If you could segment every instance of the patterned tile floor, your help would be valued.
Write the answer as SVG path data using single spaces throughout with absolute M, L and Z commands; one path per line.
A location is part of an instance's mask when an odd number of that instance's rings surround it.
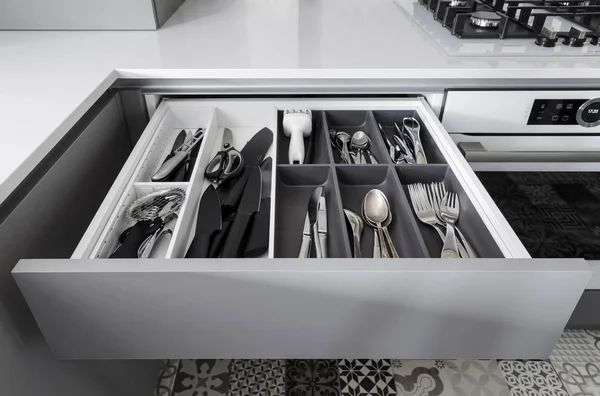
M 397 360 L 383 359 L 299 360 L 173 360 L 167 361 L 160 375 L 154 396 L 395 396 L 600 396 L 600 331 L 580 330 L 568 330 L 563 333 L 549 360 Z

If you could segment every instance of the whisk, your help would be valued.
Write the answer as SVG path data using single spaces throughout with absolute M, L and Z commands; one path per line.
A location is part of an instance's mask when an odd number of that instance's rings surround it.
M 127 209 L 126 214 L 127 218 L 137 223 L 126 230 L 120 235 L 119 240 L 120 244 L 110 256 L 110 258 L 132 258 L 146 256 L 151 250 L 158 236 L 165 224 L 165 219 L 170 218 L 179 211 L 185 198 L 185 190 L 178 188 L 170 188 L 153 192 L 142 197 L 133 202 Z M 143 243 L 144 248 L 139 251 Z

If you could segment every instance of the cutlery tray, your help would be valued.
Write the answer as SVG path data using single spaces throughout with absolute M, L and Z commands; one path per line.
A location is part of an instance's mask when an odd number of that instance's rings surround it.
M 431 227 L 419 222 L 414 215 L 406 187 L 407 183 L 444 181 L 448 190 L 458 192 L 461 204 L 458 225 L 471 242 L 480 257 L 504 257 L 493 237 L 454 174 L 432 135 L 428 125 L 415 109 L 390 109 L 386 106 L 367 110 L 333 101 L 308 101 L 301 104 L 267 101 L 215 101 L 207 102 L 168 100 L 158 111 L 131 156 L 138 155 L 136 166 L 128 173 L 124 168 L 121 182 L 117 181 L 75 252 L 74 257 L 107 258 L 116 246 L 120 233 L 130 225 L 124 214 L 128 205 L 145 193 L 161 188 L 180 187 L 186 191 L 186 198 L 179 214 L 168 249 L 159 256 L 172 259 L 184 257 L 195 234 L 198 205 L 203 192 L 211 184 L 203 177 L 206 165 L 220 149 L 224 128 L 230 128 L 233 133 L 234 147 L 241 151 L 247 141 L 264 126 L 274 132 L 273 144 L 267 153 L 274 161 L 271 183 L 270 242 L 267 258 L 298 258 L 309 197 L 316 187 L 323 186 L 326 194 L 328 226 L 328 253 L 330 258 L 352 258 L 352 236 L 343 211 L 345 207 L 360 215 L 363 197 L 372 189 L 380 189 L 388 198 L 393 218 L 388 230 L 400 257 L 411 258 L 440 257 L 442 241 Z M 151 183 L 151 177 L 171 151 L 177 134 L 183 129 L 190 135 L 199 128 L 206 129 L 189 183 Z M 429 164 L 392 164 L 378 127 L 379 123 L 391 139 L 395 123 L 401 124 L 404 117 L 416 117 L 421 125 L 421 138 Z M 305 164 L 288 164 L 289 139 L 283 132 L 283 108 L 306 107 L 312 110 L 312 133 L 304 142 L 307 153 Z M 340 164 L 340 154 L 331 144 L 329 129 L 346 132 L 350 135 L 360 130 L 366 133 L 372 141 L 371 153 L 379 164 Z M 361 238 L 362 257 L 373 257 L 374 230 L 365 223 Z

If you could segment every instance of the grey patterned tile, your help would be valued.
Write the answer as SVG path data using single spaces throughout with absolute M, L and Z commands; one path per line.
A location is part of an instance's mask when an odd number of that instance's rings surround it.
M 504 360 L 500 362 L 500 366 L 513 396 L 569 396 L 565 387 L 552 365 L 549 361 L 538 361 L 532 360 L 528 361 L 516 360 Z
M 560 379 L 564 384 L 571 396 L 600 396 L 600 363 L 581 363 L 558 362 L 553 363 Z
M 286 360 L 286 396 L 340 396 L 339 383 L 339 376 L 337 360 L 314 359 L 316 360 L 301 359 L 299 360 Z
M 554 363 L 562 362 L 577 363 L 589 363 L 600 362 L 600 332 L 589 330 L 565 330 L 559 339 L 549 359 Z
M 392 364 L 396 386 L 397 395 L 426 396 L 509 396 L 509 389 L 496 360 L 394 360 Z
M 157 385 L 155 389 L 154 396 L 172 396 L 174 384 L 179 370 L 180 364 L 180 360 L 176 359 L 166 360 L 160 372 Z
M 181 360 L 180 369 L 174 384 L 174 396 L 222 396 L 228 394 L 230 380 L 229 369 L 231 361 L 227 359 L 219 359 L 217 360 L 211 359 L 209 360 Z
M 384 359 L 343 359 L 338 361 L 340 380 L 340 388 L 342 396 L 395 396 L 396 394 L 393 374 L 390 360 Z
M 252 396 L 256 395 L 267 396 L 283 396 L 285 393 L 285 386 L 284 382 L 285 372 L 285 360 L 265 359 L 255 359 L 251 360 L 233 359 L 230 370 L 230 383 L 229 396 Z

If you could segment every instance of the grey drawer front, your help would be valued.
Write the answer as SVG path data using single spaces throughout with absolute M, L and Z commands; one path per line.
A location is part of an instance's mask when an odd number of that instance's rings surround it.
M 404 259 L 387 261 L 334 259 L 304 261 L 280 259 L 264 260 L 26 260 L 19 263 L 13 273 L 54 354 L 61 358 L 103 358 L 138 359 L 163 358 L 352 357 L 361 356 L 411 358 L 547 358 L 588 282 L 591 272 L 584 260 L 481 259 L 477 260 Z

